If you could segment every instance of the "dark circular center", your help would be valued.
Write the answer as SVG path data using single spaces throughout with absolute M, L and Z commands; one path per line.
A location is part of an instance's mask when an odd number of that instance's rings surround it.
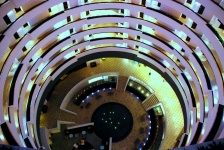
M 133 125 L 133 118 L 131 113 L 128 108 L 127 108 L 123 105 L 119 103 L 111 102 L 107 103 L 106 103 L 98 107 L 95 111 L 92 116 L 92 122 L 94 122 L 94 132 L 102 139 L 109 140 L 110 137 L 112 137 L 112 141 L 115 142 L 117 142 L 127 137 L 130 132 L 131 132 Z

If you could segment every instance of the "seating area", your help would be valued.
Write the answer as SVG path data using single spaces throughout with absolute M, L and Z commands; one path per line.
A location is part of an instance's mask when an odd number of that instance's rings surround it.
M 83 150 L 95 150 L 99 147 L 97 147 L 94 145 L 94 141 L 91 140 L 94 136 L 92 131 L 91 133 L 90 129 L 86 130 L 87 128 L 92 126 L 86 126 L 88 127 L 86 128 L 79 128 L 79 130 L 74 130 L 68 129 L 67 125 L 61 125 L 61 130 L 59 133 L 55 133 L 51 135 L 50 140 L 51 138 L 52 142 L 51 148 L 54 149 L 58 149 Z M 95 138 L 94 138 L 95 142 L 99 142 L 102 140 Z M 95 148 L 93 147 L 96 147 L 96 149 Z
M 78 138 L 79 139 L 77 143 L 74 143 L 73 148 L 73 150 L 94 150 L 94 148 L 92 144 L 86 140 L 88 135 L 86 134 L 92 134 L 93 132 L 93 125 L 89 125 L 85 126 L 71 129 L 66 129 L 64 132 L 66 138 L 70 138 L 70 139 L 74 138 Z M 81 141 L 80 139 L 81 137 Z M 75 141 L 77 141 L 76 139 Z
M 81 101 L 83 102 L 79 105 L 80 107 L 81 108 L 89 108 L 91 105 L 91 103 L 84 100 L 85 101 Z
M 89 125 L 87 126 L 83 126 L 75 128 L 67 129 L 64 131 L 66 137 L 67 136 L 73 136 L 71 137 L 76 136 L 79 134 L 82 134 L 84 138 L 86 134 L 89 133 L 89 134 L 93 133 L 93 125 Z
M 141 81 L 133 77 L 129 77 L 131 78 L 129 79 L 125 90 L 126 90 L 134 94 L 142 101 L 143 101 L 151 95 L 153 91 L 152 90 L 151 88 L 145 85 L 142 84 L 144 83 L 140 83 Z
M 101 90 L 105 88 L 116 88 L 116 80 L 105 81 L 103 80 L 101 81 L 97 81 L 90 84 L 89 84 L 81 89 L 77 92 L 75 93 L 73 103 L 77 105 L 80 105 L 84 99 L 93 93 L 97 92 L 97 90 Z M 100 96 L 99 96 L 95 98 L 100 98 Z

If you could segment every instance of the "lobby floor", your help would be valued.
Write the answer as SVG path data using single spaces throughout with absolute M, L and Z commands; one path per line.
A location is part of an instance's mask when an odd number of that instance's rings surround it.
M 149 85 L 155 92 L 156 97 L 162 102 L 165 110 L 167 123 L 166 124 L 165 134 L 163 147 L 160 148 L 163 150 L 174 147 L 174 146 L 177 141 L 178 136 L 181 132 L 184 126 L 183 116 L 180 104 L 178 99 L 171 87 L 157 72 L 148 67 L 133 61 L 127 59 L 115 58 L 106 58 L 105 60 L 101 60 L 100 64 L 93 68 L 87 67 L 80 70 L 72 73 L 66 77 L 63 81 L 58 84 L 49 99 L 47 104 L 49 109 L 47 113 L 41 115 L 41 121 L 40 126 L 45 126 L 49 129 L 56 128 L 57 126 L 57 120 L 65 121 L 70 122 L 74 122 L 77 124 L 70 124 L 75 125 L 86 123 L 88 123 L 84 120 L 88 118 L 79 116 L 80 112 L 76 109 L 71 107 L 75 104 L 71 105 L 68 105 L 67 109 L 76 112 L 77 116 L 63 111 L 59 109 L 61 103 L 63 99 L 70 89 L 76 84 L 80 81 L 95 74 L 106 72 L 119 72 L 120 76 L 118 87 L 116 91 L 124 93 L 123 97 L 119 92 L 119 99 L 116 99 L 116 94 L 109 99 L 107 98 L 108 101 L 118 101 L 123 104 L 127 106 L 129 104 L 134 110 L 137 114 L 144 114 L 143 108 L 141 112 L 140 106 L 130 103 L 130 98 L 126 97 L 128 93 L 122 92 L 124 86 L 127 80 L 127 77 L 131 75 L 143 81 Z M 113 145 L 113 149 L 127 149 L 132 142 L 127 142 L 125 139 L 118 143 Z M 86 114 L 94 110 L 89 109 Z M 104 102 L 102 98 L 102 101 L 98 101 L 99 104 Z M 91 105 L 92 109 L 95 105 Z M 137 136 L 133 134 L 136 139 Z M 148 75 L 150 71 L 151 75 Z M 134 100 L 133 102 L 139 102 Z M 135 131 L 133 127 L 133 132 Z M 133 121 L 136 123 L 136 120 Z M 144 138 L 144 135 L 141 137 Z M 129 92 L 130 97 L 131 96 Z M 136 127 L 139 128 L 139 126 Z
M 135 147 L 134 142 L 138 137 L 142 142 L 143 139 L 147 137 L 147 133 L 141 134 L 139 132 L 140 128 L 145 128 L 149 125 L 148 124 L 145 120 L 145 122 L 141 122 L 139 121 L 141 116 L 143 115 L 147 115 L 147 114 L 143 107 L 141 103 L 141 101 L 137 100 L 136 97 L 128 92 L 119 91 L 114 89 L 111 90 L 114 94 L 111 96 L 108 95 L 108 90 L 102 91 L 102 90 L 98 93 L 103 96 L 102 97 L 101 99 L 97 100 L 93 97 L 89 97 L 88 102 L 92 105 L 88 108 L 81 108 L 72 103 L 72 102 L 68 104 L 67 109 L 68 110 L 75 112 L 77 112 L 77 125 L 82 124 L 89 123 L 91 120 L 92 115 L 95 110 L 101 105 L 110 102 L 114 102 L 119 103 L 124 105 L 129 109 L 132 114 L 133 118 L 133 127 L 131 131 L 127 137 L 121 141 L 117 142 L 118 143 L 113 143 L 113 149 L 117 150 L 126 148 L 125 149 L 129 150 Z

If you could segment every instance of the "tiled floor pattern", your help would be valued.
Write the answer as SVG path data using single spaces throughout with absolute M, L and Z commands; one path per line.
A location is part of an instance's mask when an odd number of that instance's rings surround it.
M 54 110 L 48 117 L 49 111 L 45 116 L 41 118 L 44 121 L 41 121 L 41 125 L 44 125 L 49 128 L 55 127 L 56 123 L 55 119 L 57 119 L 57 114 L 59 114 L 59 107 L 64 97 L 73 86 L 81 80 L 92 75 L 104 72 L 119 72 L 120 76 L 128 76 L 130 75 L 140 79 L 144 82 L 148 84 L 154 90 L 157 97 L 163 104 L 166 112 L 167 121 L 166 128 L 166 133 L 163 146 L 161 149 L 164 150 L 172 147 L 176 144 L 176 139 L 180 133 L 184 125 L 183 117 L 181 107 L 177 98 L 174 92 L 169 84 L 155 71 L 148 67 L 133 61 L 127 59 L 111 58 L 106 58 L 105 60 L 101 60 L 101 64 L 100 64 L 93 68 L 87 67 L 76 72 L 71 73 L 68 77 L 56 86 L 55 90 L 51 96 L 49 101 L 49 108 Z M 51 105 L 54 105 L 53 109 L 50 107 Z M 137 108 L 135 112 L 139 113 Z M 77 119 L 78 121 L 79 112 L 78 113 Z M 122 149 L 126 148 L 122 145 Z M 131 143 L 130 141 L 126 143 Z M 151 72 L 151 75 L 148 73 Z M 57 105 L 52 104 L 54 103 Z

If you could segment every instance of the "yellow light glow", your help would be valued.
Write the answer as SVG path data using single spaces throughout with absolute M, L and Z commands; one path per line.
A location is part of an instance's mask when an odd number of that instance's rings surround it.
M 33 125 L 32 124 L 28 125 L 30 126 L 31 136 L 33 138 L 34 138 Z
M 33 58 L 32 56 L 33 61 L 35 61 L 43 54 L 43 50 L 41 48 L 34 54 Z
M 14 111 L 14 116 L 15 124 L 16 128 L 19 128 L 18 118 L 17 111 Z
M 111 32 L 111 34 L 109 31 L 108 33 L 104 33 L 94 34 L 90 36 L 86 36 L 85 38 L 86 42 L 88 40 L 101 38 L 112 37 L 118 37 L 123 38 L 124 32 L 123 35 L 120 35 L 116 33 Z

